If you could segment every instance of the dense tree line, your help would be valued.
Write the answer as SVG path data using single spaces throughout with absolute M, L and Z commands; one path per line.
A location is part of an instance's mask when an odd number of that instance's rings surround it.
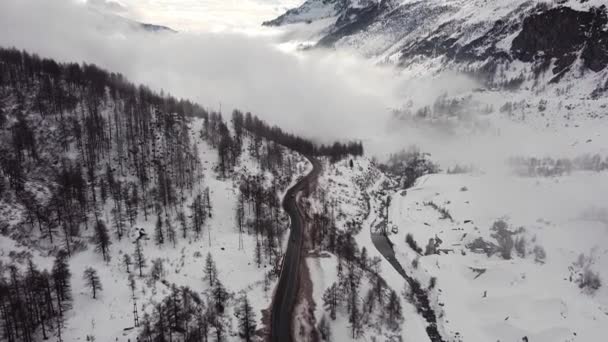
M 286 218 L 281 209 L 280 192 L 293 179 L 296 163 L 295 158 L 287 149 L 293 150 L 306 155 L 327 155 L 334 161 L 351 154 L 359 155 L 363 153 L 362 145 L 358 143 L 341 144 L 337 143 L 330 146 L 317 146 L 313 143 L 300 137 L 286 133 L 276 126 L 272 127 L 252 114 L 233 110 L 229 125 L 220 113 L 211 112 L 203 121 L 201 135 L 211 146 L 216 148 L 218 153 L 217 173 L 222 178 L 231 177 L 238 183 L 239 191 L 238 202 L 235 208 L 235 218 L 239 231 L 239 249 L 242 245 L 242 233 L 254 234 L 256 238 L 255 250 L 253 254 L 256 265 L 269 264 L 277 266 L 282 254 L 280 247 L 284 224 Z M 259 172 L 251 174 L 246 172 L 234 173 L 240 157 L 245 152 L 253 158 L 259 167 Z M 272 185 L 268 184 L 267 172 L 272 175 Z
M 220 177 L 225 178 L 231 175 L 239 161 L 239 157 L 246 151 L 259 163 L 262 171 L 270 171 L 277 175 L 287 174 L 290 179 L 292 166 L 285 150 L 287 148 L 307 155 L 311 155 L 310 151 L 314 151 L 318 149 L 314 144 L 302 138 L 283 133 L 279 128 L 275 127 L 277 134 L 267 134 L 268 132 L 262 129 L 253 129 L 258 126 L 265 127 L 263 122 L 249 113 L 244 114 L 238 110 L 234 110 L 229 123 L 225 121 L 221 113 L 211 112 L 203 118 L 203 124 L 201 135 L 218 153 L 218 160 L 216 169 Z M 347 145 L 336 144 L 341 148 L 340 153 L 346 153 Z M 290 138 L 282 139 L 283 135 Z
M 549 177 L 567 175 L 574 171 L 587 171 L 600 172 L 608 169 L 608 156 L 603 157 L 598 154 L 586 154 L 571 158 L 561 158 L 555 159 L 550 157 L 538 158 L 532 157 L 528 158 L 524 157 L 514 157 L 509 159 L 509 164 L 518 175 L 529 177 Z
M 236 126 L 248 131 L 255 135 L 277 143 L 308 156 L 327 156 L 334 160 L 338 160 L 350 155 L 359 156 L 363 154 L 363 147 L 361 142 L 356 142 L 342 143 L 336 142 L 330 145 L 318 145 L 307 139 L 286 132 L 277 126 L 272 126 L 251 113 L 244 114 L 235 110 L 233 117 Z
M 151 314 L 147 313 L 143 316 L 142 329 L 139 338 L 143 342 L 152 341 L 169 341 L 173 340 L 194 341 L 207 341 L 211 332 L 211 327 L 209 323 L 209 314 L 204 301 L 196 292 L 187 287 L 178 288 L 174 283 L 170 288 L 170 292 L 161 302 L 156 304 Z
M 50 244 L 61 247 L 71 254 L 79 242 L 82 228 L 94 227 L 97 249 L 107 260 L 111 234 L 120 239 L 127 236 L 141 213 L 146 220 L 153 214 L 166 220 L 172 216 L 178 216 L 189 203 L 185 202 L 188 195 L 200 188 L 201 168 L 195 144 L 191 142 L 188 125 L 189 117 L 209 117 L 202 107 L 187 101 L 156 93 L 143 86 L 137 86 L 127 81 L 119 74 L 110 73 L 93 65 L 57 62 L 13 49 L 0 49 L 0 182 L 6 201 L 17 200 L 26 210 L 26 225 L 38 229 Z M 112 210 L 109 222 L 103 222 L 101 214 L 109 206 Z M 40 196 L 40 190 L 30 186 L 33 182 L 43 185 L 48 196 Z M 193 228 L 198 234 L 202 226 L 202 218 L 198 216 Z
M 208 113 L 200 106 L 129 83 L 121 75 L 107 72 L 93 65 L 58 62 L 13 49 L 0 49 L 0 204 L 21 210 L 24 218 L 5 231 L 14 239 L 23 243 L 36 245 L 58 256 L 52 272 L 37 272 L 33 263 L 24 274 L 18 268 L 0 269 L 0 312 L 2 335 L 9 341 L 31 341 L 35 335 L 46 337 L 51 333 L 60 340 L 64 312 L 69 309 L 71 301 L 68 261 L 71 255 L 85 248 L 90 241 L 103 260 L 110 261 L 113 239 L 136 238 L 133 255 L 123 258 L 124 264 L 142 277 L 148 265 L 141 240 L 148 235 L 134 226 L 139 219 L 156 221 L 155 241 L 175 246 L 178 235 L 199 237 L 213 211 L 208 189 L 202 181 L 202 171 L 195 142 L 190 141 L 189 117 L 208 117 Z M 83 277 L 94 298 L 102 290 L 101 279 L 93 268 L 85 270 Z M 132 282 L 135 322 L 137 326 L 134 279 Z M 0 220 L 0 225 L 4 230 L 9 223 Z
M 232 114 L 229 127 L 220 113 L 211 112 L 203 121 L 201 136 L 213 147 L 217 149 L 218 161 L 215 167 L 219 178 L 232 178 L 237 185 L 239 190 L 235 210 L 235 219 L 239 233 L 239 248 L 243 248 L 243 234 L 255 235 L 256 240 L 255 249 L 252 255 L 258 267 L 268 264 L 276 266 L 282 255 L 281 246 L 281 240 L 286 217 L 281 208 L 280 193 L 292 179 L 295 172 L 297 158 L 283 145 L 262 135 L 254 133 L 248 129 L 254 120 L 251 114 L 244 115 L 236 109 Z M 236 170 L 240 156 L 244 153 L 251 157 L 257 166 L 256 170 Z M 193 210 L 193 216 L 197 216 L 197 210 Z
M 256 238 L 256 246 L 254 254 L 254 261 L 259 268 L 265 260 L 270 264 L 278 262 L 282 255 L 281 248 L 281 238 L 283 230 L 283 222 L 281 208 L 281 202 L 278 195 L 278 190 L 276 184 L 265 188 L 263 179 L 261 175 L 252 175 L 241 178 L 240 182 L 238 202 L 236 208 L 236 217 L 239 230 L 241 233 L 245 231 L 249 234 L 254 234 Z
M 204 341 L 224 341 L 232 331 L 237 331 L 239 336 L 246 342 L 252 341 L 255 333 L 256 326 L 255 314 L 245 292 L 237 299 L 233 294 L 228 292 L 219 278 L 217 269 L 211 255 L 209 253 L 205 262 L 205 277 L 208 287 L 202 297 L 196 292 L 187 287 L 178 287 L 174 284 L 170 286 L 170 292 L 161 302 L 156 304 L 152 313 L 144 315 L 143 322 L 143 328 L 139 336 L 141 341 L 191 341 L 195 342 Z M 237 330 L 232 329 L 232 318 L 229 314 L 229 301 L 234 308 L 233 316 L 237 319 Z
M 71 274 L 67 260 L 67 253 L 61 251 L 56 258 L 51 271 L 38 269 L 36 265 L 29 258 L 25 270 L 21 270 L 19 265 L 13 264 L 0 267 L 0 324 L 2 328 L 0 335 L 3 341 L 13 342 L 20 341 L 26 342 L 35 341 L 38 336 L 47 339 L 52 333 L 57 337 L 58 341 L 62 341 L 62 330 L 64 326 L 65 312 L 71 308 L 72 301 L 71 284 Z

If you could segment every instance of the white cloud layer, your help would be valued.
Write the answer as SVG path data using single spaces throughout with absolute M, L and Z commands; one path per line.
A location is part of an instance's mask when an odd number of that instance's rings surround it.
M 411 80 L 390 67 L 381 67 L 343 52 L 310 51 L 303 54 L 287 53 L 277 48 L 277 37 L 270 35 L 248 35 L 228 31 L 172 34 L 154 34 L 133 30 L 132 26 L 114 16 L 94 11 L 80 0 L 6 0 L 0 2 L 0 46 L 12 46 L 64 61 L 89 62 L 125 75 L 134 82 L 146 84 L 157 90 L 163 89 L 179 97 L 189 98 L 215 110 L 221 105 L 225 114 L 236 108 L 252 112 L 269 121 L 299 134 L 321 140 L 360 138 L 374 155 L 385 155 L 411 144 L 417 144 L 440 160 L 481 161 L 493 165 L 501 164 L 509 156 L 523 154 L 539 155 L 565 152 L 571 142 L 555 135 L 542 136 L 520 125 L 510 130 L 507 122 L 499 134 L 458 135 L 447 134 L 440 128 L 396 124 L 390 120 L 390 109 L 401 106 L 407 99 L 413 99 L 416 104 L 431 104 L 437 95 L 449 90 L 452 95 L 475 88 L 475 83 L 462 76 L 449 75 L 425 81 L 420 79 Z M 119 11 L 144 11 L 155 13 L 164 8 L 172 8 L 171 2 L 158 0 L 131 0 L 111 1 L 95 0 L 97 7 L 110 7 Z M 240 16 L 223 13 L 223 20 L 233 21 Z M 254 3 L 273 3 L 260 0 L 245 0 Z M 185 0 L 178 3 L 194 4 L 194 1 Z M 169 24 L 163 21 L 154 24 Z M 216 3 L 210 0 L 202 3 Z
M 228 111 L 235 107 L 251 111 L 286 128 L 315 137 L 333 137 L 356 136 L 385 122 L 387 110 L 397 97 L 398 84 L 390 69 L 382 69 L 347 55 L 318 52 L 300 56 L 280 51 L 270 37 L 250 36 L 235 33 L 155 34 L 134 31 L 119 22 L 108 23 L 108 17 L 89 10 L 83 5 L 64 0 L 48 1 L 25 0 L 0 3 L 0 45 L 16 47 L 65 61 L 84 61 L 97 64 L 112 71 L 121 72 L 133 81 L 146 84 L 156 89 L 163 89 L 177 96 L 192 99 L 212 108 L 218 108 L 220 103 Z

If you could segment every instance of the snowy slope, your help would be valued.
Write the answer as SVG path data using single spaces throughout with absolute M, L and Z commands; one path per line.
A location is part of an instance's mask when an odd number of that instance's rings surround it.
M 531 1 L 519 0 L 507 1 L 463 0 L 396 1 L 370 2 L 362 7 L 350 5 L 328 18 L 313 20 L 311 24 L 284 25 L 286 31 L 307 32 L 290 36 L 308 46 L 311 40 L 319 47 L 331 47 L 363 56 L 380 65 L 392 66 L 394 71 L 392 79 L 400 84 L 395 103 L 386 105 L 394 109 L 392 118 L 384 124 L 389 132 L 384 138 L 375 132 L 366 138 L 368 150 L 383 158 L 393 151 L 414 143 L 441 160 L 469 162 L 481 158 L 496 160 L 498 169 L 506 158 L 496 158 L 501 154 L 515 155 L 524 154 L 540 158 L 557 154 L 605 153 L 603 133 L 607 124 L 606 117 L 608 105 L 608 30 L 608 23 L 603 1 Z M 296 20 L 298 16 L 290 12 L 281 17 L 283 21 Z M 309 1 L 308 6 L 314 3 L 327 9 L 328 3 Z
M 544 11 L 550 8 L 563 6 L 579 11 L 587 11 L 592 8 L 597 8 L 605 3 L 600 0 L 587 1 L 569 0 L 556 2 L 548 0 L 515 0 L 511 1 L 497 0 L 490 1 L 478 0 L 469 1 L 459 0 L 435 0 L 425 1 L 403 0 L 365 1 L 341 1 L 311 0 L 289 11 L 273 21 L 266 22 L 273 25 L 281 25 L 304 21 L 314 21 L 334 16 L 338 19 L 329 32 L 323 44 L 329 43 L 339 47 L 352 46 L 366 55 L 374 56 L 387 55 L 387 51 L 391 50 L 396 53 L 414 43 L 421 44 L 439 37 L 436 54 L 444 54 L 440 50 L 441 44 L 449 39 L 449 44 L 462 47 L 491 32 L 494 26 L 512 22 L 516 30 L 524 18 L 536 10 Z M 508 44 L 514 37 L 500 34 L 497 38 Z
M 323 212 L 322 203 L 331 203 L 337 229 L 346 232 L 355 227 L 361 227 L 354 237 L 359 248 L 365 247 L 369 257 L 378 257 L 380 273 L 391 288 L 399 290 L 405 319 L 400 326 L 403 341 L 424 341 L 429 339 L 425 331 L 427 323 L 416 310 L 416 302 L 403 295 L 408 289 L 402 276 L 382 256 L 374 245 L 373 236 L 385 227 L 401 266 L 428 291 L 431 306 L 437 315 L 438 329 L 446 341 L 581 341 L 600 341 L 608 321 L 608 291 L 605 272 L 608 266 L 608 209 L 604 200 L 608 182 L 608 156 L 604 153 L 599 158 L 581 158 L 581 152 L 599 150 L 584 144 L 575 144 L 572 149 L 556 155 L 570 160 L 575 164 L 567 171 L 550 159 L 540 159 L 529 168 L 519 160 L 498 170 L 477 165 L 470 171 L 463 169 L 420 177 L 412 188 L 405 190 L 396 187 L 396 181 L 379 170 L 375 164 L 364 158 L 356 158 L 351 168 L 348 160 L 326 165 L 312 204 L 313 212 Z M 338 279 L 336 255 L 324 251 L 311 250 L 307 259 L 313 285 L 314 314 L 317 321 L 329 315 L 323 299 L 324 291 Z M 344 312 L 332 324 L 332 338 L 341 341 L 370 339 L 367 334 L 354 340 L 350 334 L 348 316 Z M 505 222 L 507 233 L 512 239 L 510 258 L 506 259 L 497 248 L 499 244 L 495 222 Z M 582 284 L 591 275 L 599 276 L 600 288 Z M 421 249 L 418 253 L 405 241 L 409 234 Z M 433 244 L 432 252 L 426 251 L 430 239 Z M 492 251 L 489 255 L 481 249 L 488 247 Z M 375 335 L 381 340 L 389 336 Z M 390 206 L 385 206 L 390 196 Z
M 555 103 L 546 115 L 548 120 L 561 120 L 564 109 L 555 110 L 558 103 L 570 102 L 568 111 L 576 116 L 600 117 L 604 115 L 606 92 L 608 88 L 608 20 L 604 1 L 560 1 L 528 0 L 497 1 L 475 0 L 471 1 L 455 0 L 406 1 L 387 0 L 379 2 L 369 2 L 362 6 L 350 4 L 335 14 L 332 24 L 321 31 L 317 46 L 347 50 L 371 59 L 377 63 L 395 65 L 400 77 L 410 84 L 408 91 L 403 94 L 403 107 L 412 107 L 413 111 L 430 104 L 442 94 L 432 90 L 425 94 L 414 94 L 418 83 L 431 81 L 436 89 L 450 83 L 452 91 L 447 96 L 472 96 L 473 100 L 498 109 L 509 101 L 521 101 L 528 110 L 527 117 L 538 117 L 540 110 L 535 110 L 540 99 Z M 311 12 L 304 6 L 281 17 L 281 22 L 297 21 L 300 11 Z M 461 76 L 476 85 L 470 88 L 463 86 Z M 302 31 L 301 26 L 287 25 L 286 30 Z M 325 16 L 319 16 L 316 21 L 326 23 Z
M 377 0 L 307 0 L 298 7 L 289 10 L 285 13 L 275 19 L 263 22 L 263 25 L 268 26 L 279 26 L 288 24 L 303 23 L 311 23 L 311 22 L 337 16 L 350 8 L 364 8 L 369 6 L 378 2 Z
M 229 302 L 228 341 L 240 341 L 236 333 L 238 328 L 232 317 L 232 309 L 241 293 L 246 293 L 253 308 L 257 327 L 262 335 L 265 327 L 264 313 L 270 306 L 277 277 L 270 275 L 274 267 L 263 258 L 261 268 L 254 263 L 256 235 L 243 234 L 243 245 L 239 248 L 239 234 L 236 222 L 235 213 L 239 191 L 239 180 L 241 176 L 264 174 L 263 183 L 267 185 L 276 184 L 279 191 L 284 192 L 290 184 L 310 169 L 308 161 L 297 153 L 285 149 L 285 158 L 290 159 L 294 170 L 276 178 L 268 171 L 263 173 L 258 162 L 249 154 L 247 146 L 250 139 L 246 138 L 241 158 L 234 172 L 234 178 L 219 179 L 216 168 L 218 161 L 217 150 L 201 139 L 202 119 L 195 119 L 190 125 L 191 140 L 196 142 L 199 157 L 203 165 L 202 185 L 209 187 L 213 214 L 206 224 L 202 236 L 197 240 L 190 232 L 186 239 L 178 238 L 174 247 L 169 242 L 159 246 L 151 238 L 154 232 L 155 214 L 145 220 L 141 211 L 135 224 L 120 241 L 112 236 L 111 255 L 109 262 L 104 262 L 101 255 L 91 246 L 75 253 L 68 262 L 72 276 L 73 309 L 66 312 L 63 341 L 83 341 L 93 337 L 99 341 L 135 341 L 141 331 L 141 327 L 133 329 L 133 304 L 129 281 L 130 274 L 135 274 L 136 295 L 140 325 L 145 314 L 152 314 L 157 303 L 170 293 L 170 285 L 186 286 L 198 293 L 209 291 L 209 285 L 203 280 L 205 260 L 208 253 L 212 256 L 217 266 L 219 277 L 231 295 Z M 29 256 L 40 269 L 50 269 L 54 259 L 52 253 L 48 251 L 42 238 L 35 234 L 28 238 L 30 247 L 18 242 L 19 234 L 11 234 L 14 239 L 7 236 L 0 236 L 0 265 L 12 263 L 25 267 Z M 128 274 L 123 263 L 123 254 L 132 255 L 135 243 L 143 229 L 149 237 L 142 239 L 143 252 L 147 261 L 143 277 L 138 277 L 134 264 Z M 93 299 L 89 288 L 82 276 L 86 267 L 95 267 L 102 282 L 103 290 Z M 23 220 L 24 215 L 19 207 L 11 207 L 2 202 L 3 223 L 13 220 L 15 224 Z M 152 261 L 159 258 L 163 260 L 164 271 L 160 279 L 154 280 L 149 277 Z M 111 222 L 111 207 L 110 202 L 100 215 L 107 222 Z M 82 233 L 82 240 L 91 239 L 93 232 L 89 230 Z M 283 217 L 283 226 L 287 227 L 288 221 Z M 189 199 L 193 194 L 183 194 Z
M 350 158 L 336 163 L 324 163 L 324 169 L 310 203 L 313 213 L 323 213 L 323 203 L 330 206 L 336 229 L 343 233 L 352 231 L 357 248 L 364 249 L 373 266 L 390 290 L 394 290 L 398 295 L 402 310 L 403 320 L 399 322 L 398 329 L 394 331 L 384 326 L 385 320 L 380 312 L 364 325 L 363 334 L 353 339 L 348 313 L 343 308 L 338 314 L 336 320 L 331 320 L 331 340 L 340 341 L 367 341 L 375 339 L 379 341 L 429 341 L 426 331 L 426 323 L 417 312 L 415 306 L 406 300 L 402 293 L 406 282 L 377 250 L 372 240 L 371 229 L 377 219 L 374 206 L 370 206 L 370 194 L 380 190 L 387 184 L 394 183 L 380 172 L 368 158 L 352 158 L 353 166 L 349 166 Z M 314 307 L 314 316 L 317 323 L 324 317 L 329 319 L 329 314 L 323 300 L 323 293 L 335 282 L 339 282 L 337 271 L 338 262 L 336 254 L 318 247 L 311 249 L 306 260 L 312 280 L 312 299 Z M 373 277 L 364 277 L 369 283 L 364 281 L 359 290 L 359 296 L 364 303 L 367 291 L 373 284 Z M 381 306 L 374 309 L 382 312 L 386 308 Z M 303 336 L 299 340 L 306 340 Z
M 604 333 L 608 318 L 608 294 L 605 284 L 598 290 L 582 289 L 577 282 L 585 268 L 598 272 L 602 280 L 608 263 L 606 245 L 608 238 L 604 204 L 595 197 L 606 191 L 607 173 L 577 173 L 566 176 L 547 178 L 524 178 L 513 176 L 499 177 L 481 174 L 446 174 L 425 176 L 406 192 L 393 192 L 389 216 L 390 222 L 398 227 L 399 232 L 391 235 L 401 262 L 420 278 L 428 281 L 430 277 L 436 277 L 438 290 L 436 300 L 443 307 L 446 326 L 455 331 L 466 341 L 519 340 L 525 337 L 532 341 L 596 341 Z M 511 259 L 507 260 L 496 254 L 491 256 L 473 251 L 470 245 L 478 238 L 496 242 L 491 227 L 498 220 L 505 220 L 516 238 L 526 239 L 523 254 L 513 250 Z M 404 241 L 409 232 L 423 249 L 429 239 L 440 238 L 439 254 L 420 256 Z M 441 219 L 442 215 L 432 207 L 423 203 L 432 202 L 448 210 L 453 219 Z M 546 251 L 546 258 L 539 259 L 535 252 L 536 245 Z M 410 266 L 415 258 L 419 260 L 418 270 Z
M 219 273 L 219 278 L 225 285 L 228 291 L 237 295 L 243 292 L 247 293 L 255 312 L 258 328 L 264 328 L 262 312 L 270 307 L 273 292 L 277 279 L 273 278 L 265 285 L 265 279 L 273 266 L 264 263 L 260 270 L 253 261 L 256 241 L 255 235 L 243 235 L 243 248 L 239 249 L 239 235 L 234 215 L 238 192 L 237 185 L 230 180 L 218 180 L 213 168 L 217 161 L 217 152 L 203 141 L 199 141 L 198 146 L 203 164 L 205 184 L 210 188 L 211 200 L 213 204 L 213 216 L 207 224 L 209 230 L 198 241 L 191 237 L 186 241 L 180 240 L 175 248 L 169 245 L 157 247 L 152 240 L 144 242 L 144 254 L 149 261 L 159 257 L 163 259 L 166 272 L 162 282 L 150 281 L 146 278 L 140 279 L 136 277 L 138 300 L 141 318 L 145 312 L 152 313 L 154 303 L 159 301 L 167 295 L 170 289 L 166 284 L 176 284 L 180 286 L 187 286 L 198 292 L 205 292 L 209 287 L 204 280 L 204 264 L 207 253 L 211 253 L 216 263 Z M 112 246 L 114 253 L 113 259 L 104 266 L 99 254 L 91 250 L 78 254 L 71 260 L 70 265 L 75 276 L 73 283 L 75 296 L 73 311 L 67 321 L 66 340 L 83 340 L 85 335 L 91 335 L 102 341 L 127 340 L 135 341 L 140 329 L 123 330 L 132 326 L 133 311 L 128 284 L 128 276 L 122 264 L 122 253 L 132 253 L 134 236 Z M 99 298 L 95 300 L 91 299 L 90 293 L 80 276 L 86 266 L 96 266 L 103 281 L 104 290 Z M 256 173 L 260 166 L 248 156 L 244 156 L 240 166 L 244 173 Z M 144 221 L 140 219 L 135 225 L 151 233 L 154 229 L 154 220 Z M 236 324 L 226 328 L 229 333 L 229 341 L 238 341 Z M 202 120 L 192 123 L 192 138 L 196 139 L 202 126 Z M 300 175 L 306 172 L 306 160 L 298 156 Z

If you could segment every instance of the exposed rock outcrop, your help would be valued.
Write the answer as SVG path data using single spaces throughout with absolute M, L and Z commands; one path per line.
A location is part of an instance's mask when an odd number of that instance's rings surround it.
M 600 8 L 583 11 L 577 11 L 567 7 L 559 7 L 531 15 L 524 19 L 521 31 L 513 40 L 511 51 L 516 58 L 526 62 L 545 62 L 555 58 L 554 75 L 571 66 L 579 54 L 586 68 L 595 71 L 600 71 L 608 65 L 608 19 L 606 13 L 606 6 Z

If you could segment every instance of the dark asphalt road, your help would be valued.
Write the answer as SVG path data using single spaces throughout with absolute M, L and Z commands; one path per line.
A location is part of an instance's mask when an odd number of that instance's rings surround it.
M 298 193 L 302 193 L 307 196 L 310 184 L 314 183 L 321 170 L 321 165 L 315 158 L 307 157 L 313 165 L 313 170 L 299 181 L 291 188 L 287 192 L 283 200 L 283 208 L 289 214 L 291 225 L 289 239 L 280 277 L 272 306 L 270 338 L 271 342 L 292 342 L 292 328 L 293 312 L 297 297 L 299 286 L 300 271 L 299 270 L 302 253 L 303 237 L 303 227 L 305 223 L 305 215 L 298 206 L 296 201 Z

